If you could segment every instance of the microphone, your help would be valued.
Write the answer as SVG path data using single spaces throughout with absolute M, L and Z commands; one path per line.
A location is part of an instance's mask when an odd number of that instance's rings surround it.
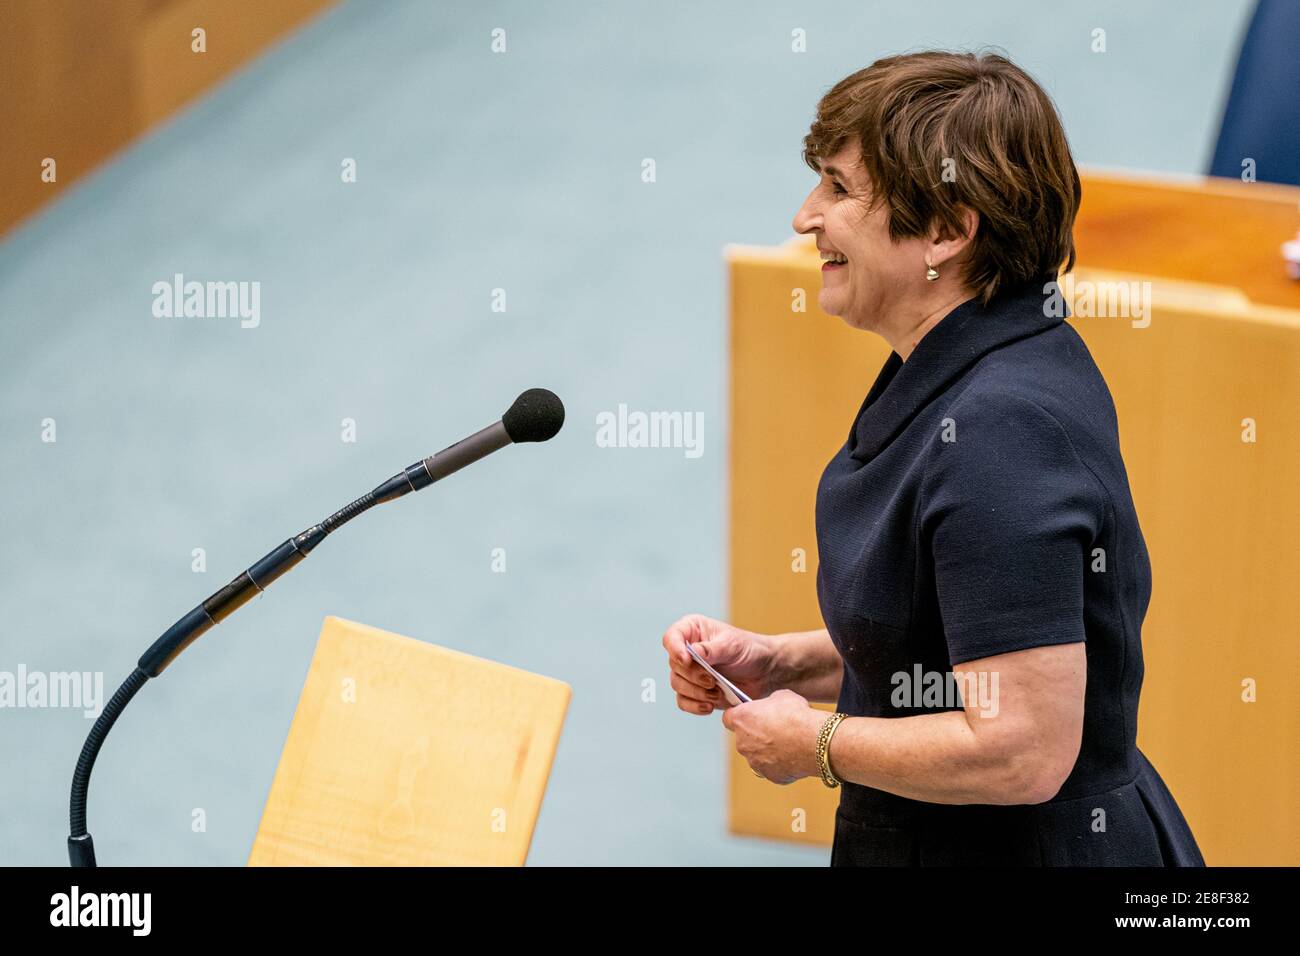
M 96 866 L 92 839 L 86 829 L 86 802 L 90 774 L 105 737 L 124 708 L 148 679 L 158 677 L 182 651 L 201 635 L 226 618 L 306 558 L 324 538 L 351 519 L 377 505 L 424 488 L 511 443 L 544 442 L 557 435 L 564 422 L 564 407 L 557 395 L 545 389 L 533 388 L 522 392 L 500 420 L 425 459 L 417 461 L 319 523 L 286 540 L 177 621 L 143 653 L 135 669 L 108 702 L 88 734 L 74 773 L 70 805 L 71 834 L 68 839 L 69 862 L 74 866 Z
M 511 443 L 543 442 L 548 440 L 558 433 L 564 421 L 564 409 L 559 397 L 546 389 L 534 388 L 521 393 L 501 420 L 454 444 L 406 470 L 407 474 L 423 465 L 431 481 L 436 481 Z

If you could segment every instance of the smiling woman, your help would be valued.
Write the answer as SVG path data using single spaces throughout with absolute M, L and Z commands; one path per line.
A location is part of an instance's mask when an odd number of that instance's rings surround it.
M 814 775 L 841 791 L 831 865 L 1200 865 L 1202 855 L 1170 792 L 1135 744 L 1142 673 L 1141 628 L 1151 591 L 1150 565 L 1119 448 L 1116 414 L 1106 385 L 1080 337 L 1063 321 L 1055 281 L 1074 261 L 1072 229 L 1081 186 L 1056 109 L 1030 76 L 1001 56 L 923 53 L 885 59 L 840 81 L 822 100 L 805 144 L 805 159 L 820 177 L 793 220 L 796 231 L 814 237 L 824 259 L 820 306 L 853 327 L 881 335 L 893 350 L 856 414 L 843 446 L 826 467 L 817 491 L 818 593 L 826 630 L 763 636 L 692 614 L 663 635 L 680 708 L 699 715 L 718 709 L 753 771 L 779 784 Z M 687 643 L 754 700 L 730 707 L 686 649 Z M 894 692 L 911 674 L 924 685 L 986 688 L 962 699 Z M 829 719 L 809 702 L 838 701 Z
M 1081 194 L 1080 180 L 1053 104 L 1031 77 L 1003 57 L 942 53 L 924 53 L 885 59 L 840 81 L 820 102 L 816 118 L 804 140 L 804 159 L 821 178 L 796 217 L 794 228 L 800 233 L 817 232 L 827 281 L 819 300 L 823 309 L 867 329 L 905 308 L 921 261 L 927 282 L 938 281 L 940 267 L 949 263 L 959 271 L 956 289 L 976 293 L 985 304 L 1007 287 L 1054 277 L 1063 263 L 1067 272 L 1075 262 L 1072 229 Z M 870 268 L 846 269 L 854 259 L 870 261 Z

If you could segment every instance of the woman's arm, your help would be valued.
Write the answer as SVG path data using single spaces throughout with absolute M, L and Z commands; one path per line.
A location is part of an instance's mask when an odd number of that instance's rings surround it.
M 1025 649 L 955 666 L 953 672 L 972 684 L 961 683 L 964 710 L 896 718 L 848 717 L 841 722 L 832 739 L 829 763 L 838 778 L 922 801 L 950 804 L 1028 804 L 1045 802 L 1055 796 L 1073 768 L 1081 746 L 1086 680 L 1085 643 L 1078 642 Z
M 793 691 L 811 702 L 822 703 L 834 703 L 838 700 L 844 671 L 844 661 L 831 640 L 827 628 L 815 631 L 793 632 L 774 636 L 775 647 L 772 685 L 774 689 L 786 688 Z

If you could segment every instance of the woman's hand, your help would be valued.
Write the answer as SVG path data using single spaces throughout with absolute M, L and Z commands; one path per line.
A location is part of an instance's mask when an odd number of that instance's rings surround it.
M 776 660 L 776 642 L 774 638 L 737 628 L 727 623 L 693 613 L 678 620 L 665 632 L 662 642 L 668 655 L 671 674 L 670 683 L 676 694 L 679 708 L 688 713 L 704 715 L 730 707 L 714 680 L 691 656 L 685 645 L 692 644 L 700 655 L 755 701 L 771 692 L 770 683 Z
M 735 734 L 736 748 L 757 774 L 777 784 L 785 785 L 805 777 L 820 774 L 816 753 L 821 726 L 828 715 L 811 707 L 806 699 L 790 690 L 779 690 L 763 700 L 755 700 L 726 710 L 722 718 L 723 724 Z

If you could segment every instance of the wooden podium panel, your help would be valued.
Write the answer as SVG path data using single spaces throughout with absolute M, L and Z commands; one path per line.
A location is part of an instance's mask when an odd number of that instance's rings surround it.
M 566 683 L 330 616 L 325 621 L 255 839 L 248 865 L 524 865 L 572 690 Z
M 728 250 L 731 280 L 730 537 L 730 622 L 765 634 L 823 628 L 816 592 L 817 549 L 814 518 L 815 489 L 823 467 L 846 438 L 853 416 L 890 351 L 883 339 L 853 329 L 816 308 L 820 262 L 812 245 L 799 241 L 773 249 L 738 247 Z M 832 840 L 838 791 L 829 791 L 818 778 L 806 778 L 788 786 L 776 786 L 754 777 L 734 748 L 732 735 L 724 731 L 729 763 L 730 831 L 826 845 Z M 793 290 L 805 291 L 809 311 L 792 313 Z
M 1074 291 L 1107 282 L 1150 281 L 1151 321 L 1144 328 L 1123 317 L 1072 318 L 1110 385 L 1119 416 L 1121 444 L 1153 569 L 1153 595 L 1143 634 L 1146 674 L 1139 718 L 1139 744 L 1173 790 L 1211 865 L 1300 865 L 1300 755 L 1300 710 L 1290 683 L 1300 664 L 1291 600 L 1300 565 L 1300 311 L 1261 305 L 1239 289 L 1103 271 L 1080 262 Z M 816 308 L 820 264 L 811 240 L 800 238 L 778 248 L 731 248 L 730 620 L 742 627 L 769 633 L 823 627 L 816 596 L 815 489 L 821 470 L 846 438 L 853 417 L 889 351 L 882 339 L 853 329 Z M 731 832 L 826 845 L 830 841 L 838 795 L 813 778 L 780 788 L 752 776 L 728 736 Z M 1259 234 L 1252 248 L 1224 247 L 1220 255 L 1264 262 L 1268 246 L 1280 284 L 1288 282 L 1272 235 Z M 1243 441 L 1245 419 L 1255 422 L 1256 441 Z M 807 295 L 807 312 L 793 311 L 800 289 Z M 1293 210 L 1300 190 L 1281 190 Z M 1219 233 L 1238 244 L 1240 235 L 1226 225 Z M 1274 299 L 1300 289 L 1281 284 Z
M 1082 201 L 1074 232 L 1079 266 L 1217 284 L 1235 288 L 1256 304 L 1300 308 L 1300 283 L 1288 278 L 1282 266 L 1280 246 L 1300 232 L 1300 188 L 1211 177 L 1170 178 L 1090 171 L 1083 175 Z
M 0 96 L 5 142 L 0 152 L 0 235 L 117 152 L 214 86 L 335 0 L 114 0 L 108 4 L 78 0 L 4 0 L 0 10 L 0 63 L 5 67 Z M 41 175 L 46 157 L 57 161 L 57 180 L 48 183 Z M 194 52 L 192 30 L 202 27 L 206 32 L 205 50 Z

